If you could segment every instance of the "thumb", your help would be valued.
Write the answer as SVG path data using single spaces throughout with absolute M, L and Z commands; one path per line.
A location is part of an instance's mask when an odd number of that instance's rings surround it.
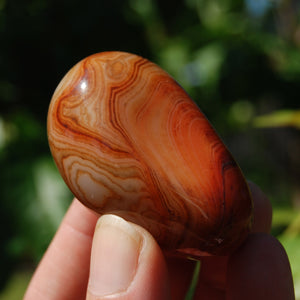
M 146 230 L 115 215 L 105 215 L 100 217 L 97 223 L 94 235 L 92 248 L 89 280 L 86 300 L 117 299 L 169 299 L 169 284 L 166 264 L 162 253 L 159 247 L 153 238 Z

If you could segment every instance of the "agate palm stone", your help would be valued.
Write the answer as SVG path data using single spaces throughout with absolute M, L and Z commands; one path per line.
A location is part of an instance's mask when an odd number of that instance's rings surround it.
M 65 182 L 76 197 L 86 206 L 101 214 L 110 213 L 119 215 L 146 228 L 166 252 L 197 258 L 204 254 L 227 255 L 239 246 L 248 234 L 251 225 L 252 201 L 247 184 L 239 167 L 209 122 L 197 106 L 175 80 L 157 65 L 139 56 L 122 52 L 103 52 L 86 58 L 73 67 L 65 76 L 54 93 L 48 113 L 48 135 L 51 151 L 57 166 Z

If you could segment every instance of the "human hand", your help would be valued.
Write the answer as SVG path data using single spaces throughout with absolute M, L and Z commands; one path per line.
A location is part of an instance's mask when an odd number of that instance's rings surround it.
M 43 299 L 47 300 L 86 299 L 92 300 L 111 299 L 137 299 L 150 300 L 183 299 L 189 287 L 195 265 L 195 261 L 165 257 L 153 237 L 144 229 L 137 225 L 127 222 L 118 216 L 108 215 L 100 217 L 82 205 L 79 201 L 75 199 L 69 209 L 60 227 L 35 273 L 25 295 L 24 300 L 30 300 Z M 254 202 L 254 221 L 252 231 L 245 243 L 231 257 L 204 257 L 201 261 L 201 269 L 194 299 L 206 300 L 233 299 L 241 300 L 254 299 L 290 300 L 294 298 L 293 282 L 288 259 L 283 248 L 277 240 L 269 235 L 271 225 L 272 213 L 270 203 L 258 187 L 249 182 Z

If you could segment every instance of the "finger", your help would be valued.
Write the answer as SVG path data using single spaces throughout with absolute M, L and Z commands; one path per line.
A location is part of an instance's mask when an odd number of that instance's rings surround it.
M 228 257 L 222 256 L 212 256 L 210 257 L 204 257 L 201 261 L 201 266 L 198 283 L 195 293 L 195 299 L 212 300 L 224 299 L 225 292 L 226 286 L 226 275 L 227 271 Z
M 213 256 L 209 257 L 204 257 L 201 261 L 201 269 L 199 277 L 199 281 L 196 292 L 196 297 L 206 299 L 223 299 L 226 288 L 227 272 L 228 257 L 220 257 Z M 271 203 L 258 186 L 251 182 L 249 182 L 249 187 L 253 200 L 253 222 L 251 232 L 264 232 L 269 233 L 271 229 L 272 214 L 272 210 Z
M 281 299 L 290 300 L 294 299 L 294 295 L 293 282 L 289 262 L 285 251 L 279 242 L 270 235 L 262 233 L 256 233 L 250 235 L 247 241 L 230 260 L 228 266 L 228 294 L 226 299 L 234 300 L 237 299 L 242 299 L 246 300 L 251 299 L 261 300 L 270 299 L 277 300 Z
M 167 267 L 161 250 L 151 235 L 143 228 L 114 215 L 105 215 L 100 218 L 97 224 L 93 241 L 91 260 L 89 281 L 87 295 L 87 300 L 116 299 L 142 299 L 146 300 L 150 299 L 165 300 L 170 299 Z
M 79 201 L 75 199 L 69 209 L 61 224 L 59 229 L 38 267 L 31 281 L 24 298 L 26 300 L 44 299 L 48 300 L 53 299 L 57 300 L 72 299 L 85 299 L 88 276 L 89 264 L 92 239 L 94 228 L 98 218 L 95 214 L 83 206 Z
M 253 216 L 252 232 L 262 232 L 269 233 L 271 232 L 272 216 L 272 208 L 271 203 L 267 197 L 261 190 L 257 185 L 251 182 L 248 182 L 248 183 L 252 197 L 254 206 Z
M 196 261 L 184 259 L 182 258 L 168 257 L 166 259 L 168 268 L 170 281 L 171 297 L 172 300 L 180 300 L 185 299 L 185 296 L 190 286 L 193 276 L 196 265 Z

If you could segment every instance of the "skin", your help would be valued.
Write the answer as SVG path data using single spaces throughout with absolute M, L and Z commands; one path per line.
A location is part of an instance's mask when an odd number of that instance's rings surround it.
M 102 216 L 97 226 L 98 216 L 83 206 L 78 200 L 74 199 L 54 238 L 39 265 L 27 289 L 24 299 L 28 300 L 43 299 L 47 300 L 86 299 L 90 300 L 113 299 L 183 299 L 188 289 L 195 265 L 194 261 L 165 256 L 151 235 L 141 227 L 118 219 L 119 229 L 113 228 L 114 241 L 106 231 L 107 226 L 98 225 L 105 223 Z M 278 241 L 269 234 L 271 228 L 272 210 L 269 200 L 255 184 L 249 183 L 254 203 L 254 216 L 252 232 L 242 246 L 233 254 L 229 257 L 204 257 L 201 261 L 201 270 L 194 298 L 203 300 L 240 299 L 273 299 L 295 299 L 292 276 L 288 259 L 284 249 Z M 133 232 L 135 239 L 132 245 L 137 245 L 136 240 L 140 241 L 134 274 L 128 274 L 129 287 L 115 293 L 110 293 L 103 296 L 94 292 L 100 282 L 95 281 L 94 275 L 89 275 L 90 265 L 95 267 L 100 252 L 107 257 L 100 269 L 104 274 L 115 274 L 114 269 L 110 268 L 110 255 L 123 255 L 122 246 L 118 240 L 118 233 L 122 239 L 121 231 L 128 229 Z M 106 246 L 102 249 L 96 246 L 96 236 L 98 239 L 101 232 L 101 240 Z M 113 216 L 104 217 L 107 222 L 114 220 Z M 108 253 L 101 251 L 105 248 Z

